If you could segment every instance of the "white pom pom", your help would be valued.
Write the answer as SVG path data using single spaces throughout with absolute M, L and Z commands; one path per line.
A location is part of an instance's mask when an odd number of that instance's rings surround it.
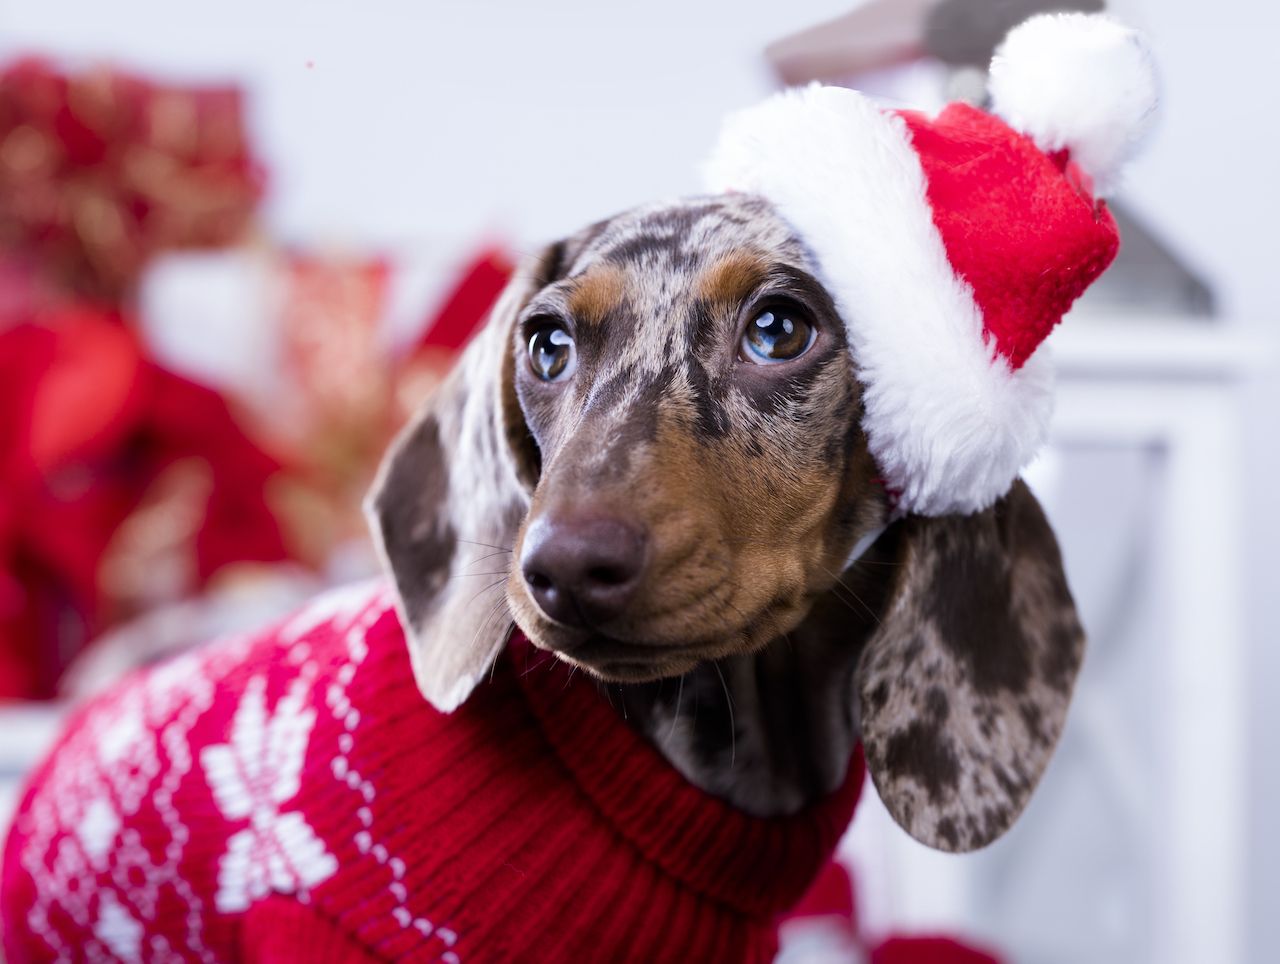
M 1015 129 L 1027 134 L 1047 153 L 1067 148 L 1076 164 L 1094 179 L 1095 193 L 1104 197 L 1116 187 L 1123 164 L 1133 156 L 1152 123 L 1159 98 L 1155 70 L 1148 47 L 1139 33 L 1103 16 L 1074 13 L 1041 15 L 1030 19 L 1011 31 L 992 59 L 989 86 L 993 110 Z

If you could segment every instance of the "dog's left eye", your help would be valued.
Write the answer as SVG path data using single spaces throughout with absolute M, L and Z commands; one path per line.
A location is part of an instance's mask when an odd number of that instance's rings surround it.
M 568 377 L 576 366 L 576 348 L 573 338 L 566 329 L 557 323 L 547 323 L 538 328 L 531 336 L 528 345 L 529 360 L 531 369 L 537 377 L 545 381 L 555 381 Z
M 742 340 L 742 357 L 747 361 L 757 364 L 771 364 L 792 359 L 804 354 L 814 341 L 815 329 L 799 312 L 782 306 L 774 306 L 758 313 L 748 326 Z

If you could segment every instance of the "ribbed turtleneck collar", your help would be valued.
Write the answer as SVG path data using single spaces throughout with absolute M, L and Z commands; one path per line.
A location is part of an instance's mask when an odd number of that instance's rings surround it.
M 797 815 L 774 818 L 754 818 L 693 786 L 640 735 L 621 719 L 590 680 L 534 646 L 517 630 L 510 641 L 506 656 L 542 732 L 579 787 L 606 821 L 650 861 L 692 890 L 746 915 L 777 914 L 794 906 L 827 860 L 852 818 L 865 776 L 861 747 L 855 752 L 845 782 L 836 792 Z

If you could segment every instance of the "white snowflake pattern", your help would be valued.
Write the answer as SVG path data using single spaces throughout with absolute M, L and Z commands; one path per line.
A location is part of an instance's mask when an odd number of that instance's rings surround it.
M 162 765 L 153 733 L 163 727 L 167 739 L 183 746 L 194 722 L 210 707 L 215 694 L 214 681 L 241 662 L 252 637 L 226 638 L 125 686 L 113 701 L 90 708 L 81 727 L 72 731 L 52 760 L 44 786 L 16 822 L 28 838 L 20 856 L 23 868 L 40 884 L 26 916 L 31 933 L 47 946 L 49 960 L 136 960 L 144 947 L 136 930 L 154 918 L 162 890 L 171 890 L 188 914 L 187 948 L 204 963 L 215 964 L 216 957 L 204 944 L 199 899 L 178 872 L 189 833 L 173 806 L 172 791 L 191 764 L 171 766 L 153 800 L 164 822 L 174 834 L 161 855 L 148 850 L 129 827 L 129 818 L 150 794 Z M 97 891 L 85 886 L 85 880 L 105 871 L 112 881 Z M 77 937 L 69 941 L 67 931 L 51 917 L 55 909 L 68 921 Z M 175 955 L 162 948 L 156 951 L 158 960 L 175 960 Z M 82 943 L 80 930 L 96 933 L 97 941 Z M 133 953 L 136 934 L 139 951 Z
M 139 961 L 141 942 L 145 929 L 117 899 L 113 891 L 104 889 L 100 898 L 98 917 L 94 927 L 95 936 L 110 949 L 117 958 L 124 961 Z
M 94 798 L 85 808 L 83 815 L 74 830 L 91 865 L 97 870 L 101 870 L 105 865 L 106 858 L 121 826 L 120 816 L 110 802 L 102 797 Z
M 223 913 L 241 912 L 269 892 L 286 893 L 304 892 L 328 879 L 337 869 L 337 863 L 300 812 L 282 810 L 299 791 L 301 771 L 316 712 L 305 705 L 306 681 L 296 679 L 268 718 L 265 677 L 254 677 L 246 687 L 234 717 L 229 744 L 206 747 L 199 757 L 218 807 L 229 820 L 249 819 L 249 825 L 231 836 L 219 865 L 215 905 Z

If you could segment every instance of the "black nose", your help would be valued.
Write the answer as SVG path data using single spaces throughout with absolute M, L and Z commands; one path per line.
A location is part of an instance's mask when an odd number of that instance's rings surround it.
M 619 616 L 633 599 L 641 582 L 647 554 L 647 535 L 643 529 L 615 518 L 561 514 L 546 514 L 533 521 L 526 533 L 521 561 L 524 580 L 535 601 L 547 616 L 565 625 L 600 624 Z

